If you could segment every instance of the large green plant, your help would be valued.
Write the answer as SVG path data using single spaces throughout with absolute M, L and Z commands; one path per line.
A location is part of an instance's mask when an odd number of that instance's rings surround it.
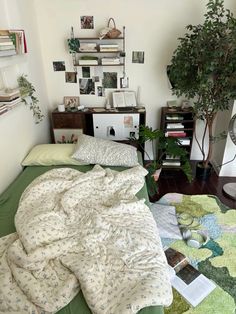
M 148 191 L 151 196 L 158 192 L 158 182 L 155 181 L 155 174 L 156 170 L 162 168 L 162 162 L 166 155 L 170 155 L 174 157 L 178 156 L 181 162 L 181 168 L 187 177 L 190 182 L 192 179 L 192 170 L 190 165 L 187 151 L 183 148 L 177 138 L 171 137 L 166 137 L 164 131 L 157 129 L 154 130 L 150 127 L 141 125 L 139 131 L 139 138 L 138 143 L 141 148 L 146 154 L 149 160 L 147 167 L 148 171 L 147 180 Z M 150 158 L 149 154 L 147 152 L 144 147 L 146 142 L 151 142 L 152 151 L 153 157 L 154 155 L 154 160 Z M 158 147 L 158 155 L 156 152 L 156 147 Z M 156 155 L 158 156 L 155 158 Z
M 216 115 L 220 111 L 228 110 L 232 99 L 236 97 L 236 20 L 231 12 L 224 8 L 224 0 L 210 0 L 208 1 L 204 24 L 195 26 L 191 25 L 186 26 L 188 31 L 185 36 L 179 39 L 179 44 L 173 55 L 169 69 L 169 77 L 173 87 L 173 93 L 179 96 L 184 96 L 189 99 L 193 99 L 196 118 L 205 121 L 205 126 L 202 139 L 200 140 L 195 136 L 197 143 L 202 154 L 202 159 L 203 165 L 206 169 L 211 159 L 214 140 L 222 136 L 214 136 L 213 132 Z M 205 143 L 209 137 L 209 147 L 208 152 L 204 152 Z

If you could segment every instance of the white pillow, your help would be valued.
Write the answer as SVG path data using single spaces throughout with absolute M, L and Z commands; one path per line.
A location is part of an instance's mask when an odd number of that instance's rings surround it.
M 97 164 L 109 166 L 119 166 L 132 167 L 138 165 L 137 149 L 130 145 L 115 142 L 110 140 L 106 140 L 86 135 L 83 134 L 79 136 L 78 141 L 76 145 L 75 151 L 72 157 L 78 160 L 92 164 Z

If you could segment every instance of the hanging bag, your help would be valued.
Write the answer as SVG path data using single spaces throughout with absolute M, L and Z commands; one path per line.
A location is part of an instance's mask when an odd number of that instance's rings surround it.
M 110 18 L 108 22 L 108 26 L 109 30 L 106 35 L 107 38 L 115 38 L 119 37 L 119 36 L 121 33 L 121 31 L 116 28 L 116 26 L 115 22 L 113 18 Z M 111 27 L 111 22 L 113 23 L 113 27 Z

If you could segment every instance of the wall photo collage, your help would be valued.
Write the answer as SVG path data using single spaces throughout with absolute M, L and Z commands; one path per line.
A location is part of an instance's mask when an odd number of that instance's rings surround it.
M 78 95 L 94 95 L 98 97 L 106 97 L 106 89 L 114 89 L 129 88 L 129 79 L 126 75 L 125 70 L 125 64 L 121 67 L 117 67 L 117 71 L 114 71 L 113 66 L 111 71 L 109 71 L 109 67 L 106 67 L 102 65 L 97 66 L 89 65 L 85 65 L 75 66 L 76 56 L 75 51 L 72 46 L 70 42 L 75 40 L 73 27 L 71 27 L 71 39 L 68 40 L 70 54 L 72 54 L 73 65 L 68 69 L 67 68 L 64 61 L 53 61 L 53 70 L 56 72 L 61 71 L 65 71 L 65 83 L 72 84 L 78 84 Z M 94 16 L 80 16 L 80 30 L 86 29 L 84 30 L 94 29 Z M 144 51 L 132 51 L 132 63 L 144 63 Z M 79 51 L 79 43 L 76 51 Z M 71 71 L 71 67 L 74 69 Z

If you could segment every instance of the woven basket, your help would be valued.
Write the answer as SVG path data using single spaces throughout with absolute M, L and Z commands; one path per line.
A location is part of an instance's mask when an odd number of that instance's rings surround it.
M 107 33 L 105 37 L 108 38 L 115 38 L 119 37 L 119 36 L 121 33 L 121 31 L 116 28 L 116 26 L 115 22 L 113 18 L 110 18 L 108 22 L 108 28 L 110 29 Z M 110 23 L 113 22 L 113 27 L 110 26 Z

